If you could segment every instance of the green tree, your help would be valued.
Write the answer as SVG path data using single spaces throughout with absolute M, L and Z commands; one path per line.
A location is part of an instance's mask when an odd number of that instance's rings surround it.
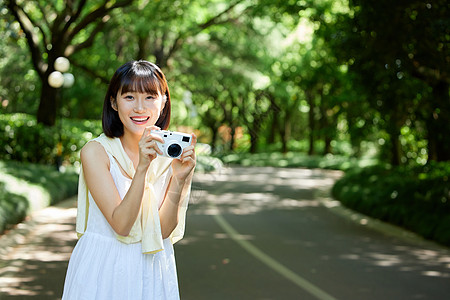
M 335 25 L 336 30 L 331 39 L 334 48 L 338 56 L 348 62 L 350 71 L 357 75 L 359 85 L 364 88 L 367 100 L 373 109 L 377 110 L 383 118 L 378 125 L 387 132 L 389 139 L 386 145 L 390 146 L 391 160 L 392 164 L 400 164 L 404 156 L 400 139 L 402 139 L 402 129 L 406 126 L 420 128 L 424 122 L 426 130 L 425 138 L 428 142 L 427 150 L 429 159 L 443 161 L 450 160 L 449 120 L 450 110 L 449 87 L 449 73 L 450 7 L 447 1 L 442 0 L 427 4 L 422 1 L 378 1 L 356 0 L 351 2 L 352 14 L 341 15 Z
M 40 95 L 36 92 L 39 90 L 39 80 L 36 73 L 33 69 L 29 57 L 25 38 L 21 38 L 20 34 L 18 34 L 18 24 L 8 23 L 7 10 L 4 9 L 0 11 L 1 16 L 0 19 L 0 106 L 3 112 L 18 112 L 33 113 L 37 110 L 38 102 L 34 100 Z
M 33 66 L 38 75 L 41 82 L 41 95 L 37 115 L 38 122 L 51 126 L 55 124 L 56 117 L 57 91 L 48 84 L 48 75 L 54 71 L 54 61 L 61 56 L 70 57 L 75 53 L 91 46 L 97 35 L 103 28 L 110 18 L 111 11 L 124 6 L 131 4 L 133 0 L 111 1 L 88 1 L 84 0 L 74 1 L 43 1 L 39 0 L 29 1 L 5 0 L 6 5 L 13 17 L 19 24 L 22 31 L 26 38 Z

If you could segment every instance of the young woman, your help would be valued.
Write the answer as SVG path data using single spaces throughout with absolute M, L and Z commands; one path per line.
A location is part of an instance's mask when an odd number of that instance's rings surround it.
M 196 162 L 195 151 L 196 136 L 192 134 L 192 144 L 184 149 L 182 156 L 178 159 L 170 159 L 157 155 L 162 154 L 156 143 L 165 141 L 151 130 L 167 129 L 170 121 L 170 95 L 165 76 L 157 66 L 147 61 L 133 61 L 125 64 L 117 70 L 111 80 L 105 97 L 102 118 L 104 134 L 86 144 L 80 154 L 82 165 L 79 184 L 77 226 L 77 232 L 80 238 L 71 256 L 64 286 L 63 299 L 123 300 L 152 299 L 179 299 L 179 295 L 173 244 L 183 237 L 186 212 L 192 177 Z

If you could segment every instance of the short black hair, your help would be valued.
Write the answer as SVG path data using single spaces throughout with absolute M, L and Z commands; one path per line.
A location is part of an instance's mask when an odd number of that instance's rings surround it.
M 167 82 L 164 74 L 158 66 L 150 62 L 143 60 L 127 62 L 117 69 L 110 82 L 105 97 L 103 106 L 102 125 L 105 135 L 111 138 L 123 136 L 124 132 L 123 124 L 120 119 L 117 111 L 112 108 L 111 99 L 115 100 L 119 91 L 123 94 L 129 92 L 137 92 L 153 94 L 161 94 L 165 99 L 165 104 L 162 112 L 155 125 L 164 130 L 168 128 L 170 122 L 171 108 L 170 94 Z

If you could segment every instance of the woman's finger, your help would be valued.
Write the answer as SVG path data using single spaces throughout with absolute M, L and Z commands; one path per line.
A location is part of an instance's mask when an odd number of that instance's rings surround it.
M 185 146 L 184 151 L 194 150 L 195 148 L 195 146 L 193 145 L 191 145 L 186 147 Z
M 158 130 L 159 128 L 159 127 L 152 125 L 154 126 L 149 126 L 145 128 L 141 137 L 141 140 L 146 138 L 150 135 L 152 130 Z
M 155 140 L 153 140 L 149 142 L 144 144 L 144 148 L 147 149 L 152 149 L 156 152 L 161 155 L 163 154 L 160 148 Z
M 147 148 L 149 149 L 145 149 L 142 153 L 145 155 L 153 158 L 156 157 L 156 156 L 158 152 L 156 149 L 152 148 Z
M 145 143 L 148 143 L 154 140 L 158 141 L 159 142 L 164 143 L 164 141 L 162 137 L 160 135 L 152 133 L 148 133 L 145 137 L 144 135 L 141 140 Z
M 151 140 L 155 140 L 161 142 L 159 143 L 164 143 L 164 139 L 159 135 L 155 134 L 150 134 L 149 137 Z
M 197 137 L 194 133 L 190 134 L 192 135 L 192 140 L 191 145 L 194 146 L 196 145 L 197 141 Z
M 189 157 L 185 157 L 182 159 L 182 163 L 184 163 L 182 164 L 189 163 L 195 164 L 195 161 L 192 157 L 188 156 Z
M 186 157 L 193 156 L 194 152 L 193 150 L 187 150 L 189 151 L 184 151 L 181 157 Z
M 160 127 L 159 127 L 155 125 L 152 125 L 145 128 L 151 130 L 149 131 L 154 130 L 159 130 L 157 131 L 161 130 Z

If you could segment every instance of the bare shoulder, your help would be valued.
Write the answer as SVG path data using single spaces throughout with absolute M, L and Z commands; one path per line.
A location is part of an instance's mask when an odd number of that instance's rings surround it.
M 91 141 L 86 144 L 81 150 L 80 154 L 80 158 L 83 165 L 89 165 L 93 164 L 98 165 L 105 165 L 109 168 L 109 159 L 107 154 L 105 150 L 101 144 L 95 141 Z

